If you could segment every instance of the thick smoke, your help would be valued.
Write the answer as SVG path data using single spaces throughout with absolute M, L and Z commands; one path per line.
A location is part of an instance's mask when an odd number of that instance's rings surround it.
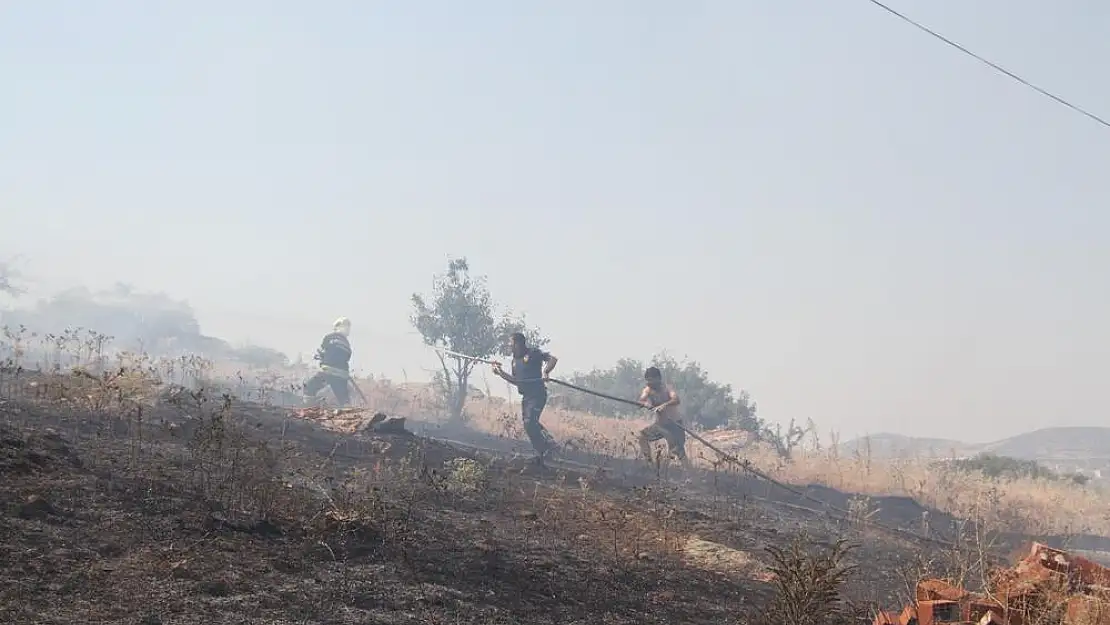
M 122 349 L 142 351 L 154 356 L 175 356 L 183 354 L 195 354 L 218 360 L 234 360 L 258 367 L 285 366 L 288 362 L 287 356 L 278 351 L 258 346 L 234 347 L 221 339 L 204 335 L 194 312 L 187 302 L 173 299 L 164 293 L 148 293 L 137 291 L 127 284 L 118 284 L 111 289 L 92 291 L 83 287 L 72 288 L 37 301 L 33 306 L 0 312 L 0 324 L 10 328 L 24 326 L 31 332 L 59 335 L 68 330 L 84 329 L 111 336 L 113 345 Z

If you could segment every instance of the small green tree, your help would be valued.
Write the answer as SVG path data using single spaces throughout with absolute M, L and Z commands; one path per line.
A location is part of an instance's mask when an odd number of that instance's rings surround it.
M 434 277 L 431 297 L 412 294 L 413 312 L 410 321 L 423 337 L 425 344 L 480 358 L 508 355 L 508 336 L 515 332 L 523 332 L 532 346 L 541 347 L 549 342 L 535 329 L 526 327 L 523 317 L 514 316 L 507 312 L 498 314 L 484 276 L 471 276 L 467 259 L 463 258 L 449 260 L 447 271 Z M 442 370 L 437 376 L 447 402 L 448 412 L 450 419 L 458 419 L 462 417 L 468 390 L 469 379 L 476 362 L 437 352 Z
M 1089 481 L 1088 477 L 1080 473 L 1059 474 L 1033 460 L 1021 459 L 984 452 L 974 457 L 956 460 L 949 465 L 954 470 L 964 472 L 977 472 L 993 479 L 1015 479 L 1024 478 L 1051 481 L 1068 481 L 1081 486 Z

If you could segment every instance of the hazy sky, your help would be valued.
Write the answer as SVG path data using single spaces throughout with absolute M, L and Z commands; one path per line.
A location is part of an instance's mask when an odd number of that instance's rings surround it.
M 422 378 L 435 361 L 408 324 L 411 293 L 427 290 L 449 256 L 467 256 L 498 299 L 545 329 L 565 371 L 664 350 L 699 360 L 714 377 L 750 391 L 768 419 L 808 418 L 849 435 L 883 430 L 981 440 L 1052 424 L 1106 424 L 1110 354 L 1110 130 L 1028 90 L 861 0 L 585 1 L 159 0 L 25 0 L 0 3 L 0 256 L 15 256 L 38 293 L 78 283 L 97 288 L 120 280 L 190 301 L 208 334 L 310 353 L 338 314 L 352 317 L 356 367 L 397 377 Z M 1101 114 L 1110 116 L 1110 3 L 1087 0 L 893 0 L 889 3 L 1008 68 Z

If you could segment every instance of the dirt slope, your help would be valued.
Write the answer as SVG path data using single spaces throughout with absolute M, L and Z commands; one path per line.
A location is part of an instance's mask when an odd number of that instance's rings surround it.
M 77 408 L 72 402 L 0 403 L 0 580 L 0 623 L 69 623 L 724 623 L 760 609 L 770 594 L 764 547 L 784 544 L 801 530 L 818 546 L 845 535 L 864 544 L 855 557 L 862 567 L 850 590 L 862 599 L 892 603 L 900 582 L 890 572 L 906 565 L 924 548 L 913 541 L 849 527 L 808 510 L 759 502 L 750 485 L 728 484 L 719 476 L 696 475 L 681 487 L 649 477 L 634 480 L 617 474 L 563 469 L 537 473 L 502 458 L 466 452 L 411 436 L 376 436 L 336 433 L 272 407 L 171 402 L 126 414 Z

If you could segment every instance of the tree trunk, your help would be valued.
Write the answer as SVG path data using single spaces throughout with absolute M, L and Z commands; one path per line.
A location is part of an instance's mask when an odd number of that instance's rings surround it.
M 464 415 L 464 409 L 467 396 L 470 368 L 467 364 L 463 364 L 453 372 L 455 379 L 455 387 L 449 401 L 449 419 L 453 422 L 462 422 Z

